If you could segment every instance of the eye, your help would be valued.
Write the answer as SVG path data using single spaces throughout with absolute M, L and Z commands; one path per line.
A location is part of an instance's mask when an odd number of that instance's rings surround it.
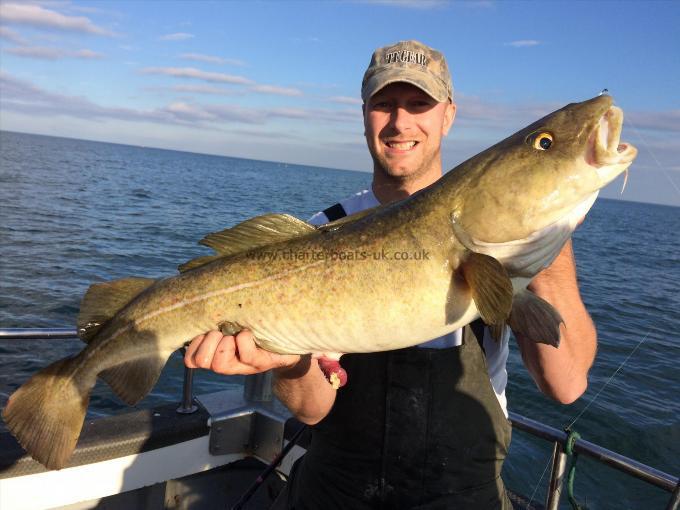
M 530 142 L 533 147 L 538 150 L 547 150 L 551 147 L 553 140 L 553 136 L 548 132 L 540 132 L 530 137 Z
M 371 104 L 371 108 L 375 110 L 383 111 L 389 109 L 390 105 L 388 101 L 384 100 L 378 100 L 372 103 Z

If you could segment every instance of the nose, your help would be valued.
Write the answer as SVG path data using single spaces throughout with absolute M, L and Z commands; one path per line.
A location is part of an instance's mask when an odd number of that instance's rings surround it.
M 413 121 L 413 117 L 411 113 L 405 108 L 400 106 L 396 106 L 393 110 L 391 114 L 390 121 L 391 126 L 398 132 L 403 133 L 407 131 L 411 128 Z

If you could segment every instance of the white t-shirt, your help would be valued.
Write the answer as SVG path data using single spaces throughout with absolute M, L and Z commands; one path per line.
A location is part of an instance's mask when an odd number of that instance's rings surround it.
M 507 372 L 506 367 L 509 351 L 509 341 L 510 331 L 506 326 L 500 342 L 496 342 L 491 336 L 489 330 L 485 328 L 483 343 L 490 381 L 504 414 L 507 418 L 507 403 L 505 393 L 507 382 Z M 349 215 L 380 205 L 372 191 L 367 189 L 357 193 L 340 202 L 348 216 Z M 435 348 L 439 349 L 461 345 L 462 341 L 462 328 L 448 334 L 420 344 L 419 347 Z M 323 212 L 318 212 L 310 218 L 309 222 L 315 225 L 320 225 L 330 221 Z

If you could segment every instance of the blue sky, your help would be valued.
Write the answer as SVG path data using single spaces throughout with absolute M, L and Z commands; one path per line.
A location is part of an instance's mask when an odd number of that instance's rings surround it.
M 607 197 L 680 205 L 680 2 L 654 1 L 550 2 L 398 0 L 293 2 L 23 1 L 2 0 L 0 7 L 0 129 L 366 171 L 372 168 L 363 137 L 359 92 L 362 75 L 375 47 L 414 37 L 446 53 L 452 71 L 459 116 L 443 147 L 445 168 L 452 167 L 546 113 L 574 101 L 590 98 L 606 87 L 626 114 L 623 138 L 641 149 L 623 195 L 619 195 L 621 180 L 604 190 Z

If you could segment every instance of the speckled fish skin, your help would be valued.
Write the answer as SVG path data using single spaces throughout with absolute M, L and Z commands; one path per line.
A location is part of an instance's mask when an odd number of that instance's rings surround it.
M 280 353 L 337 352 L 370 352 L 411 346 L 459 328 L 477 317 L 477 311 L 466 283 L 456 276 L 456 270 L 471 247 L 493 254 L 569 218 L 541 251 L 532 243 L 528 255 L 519 248 L 510 255 L 499 255 L 508 260 L 506 267 L 519 288 L 553 260 L 581 217 L 595 198 L 593 194 L 628 167 L 634 156 L 634 148 L 628 145 L 623 156 L 617 152 L 620 120 L 609 96 L 601 96 L 582 103 L 570 105 L 533 124 L 457 167 L 431 186 L 407 200 L 389 206 L 334 231 L 323 231 L 203 266 L 157 286 L 160 293 L 177 296 L 192 304 L 152 318 L 160 338 L 175 338 L 173 345 L 228 320 L 253 331 L 261 347 Z M 594 160 L 597 150 L 591 146 L 603 120 L 612 117 L 604 142 L 610 149 Z M 554 138 L 552 151 L 535 150 L 527 141 L 536 132 L 550 132 Z M 312 254 L 367 254 L 350 260 L 313 260 Z M 143 300 L 142 309 L 158 310 L 162 307 L 154 293 Z M 396 253 L 427 254 L 427 259 L 393 260 Z M 284 253 L 298 254 L 297 259 L 283 258 Z
M 196 335 L 228 324 L 232 329 L 249 328 L 262 348 L 279 353 L 340 352 L 373 352 L 413 346 L 462 327 L 479 316 L 471 286 L 459 269 L 474 252 L 500 260 L 516 291 L 523 289 L 533 276 L 552 261 L 593 202 L 599 189 L 628 168 L 636 153 L 635 147 L 619 143 L 622 115 L 609 96 L 602 96 L 556 111 L 456 167 L 431 186 L 402 201 L 382 207 L 363 218 L 301 235 L 286 241 L 227 256 L 175 276 L 158 281 L 139 294 L 101 328 L 79 355 L 53 364 L 37 374 L 11 397 L 3 414 L 9 428 L 33 457 L 52 469 L 64 467 L 76 443 L 91 390 L 98 375 L 104 378 L 124 401 L 134 404 L 152 388 L 168 355 Z M 547 151 L 537 146 L 537 137 L 548 133 L 553 143 Z

